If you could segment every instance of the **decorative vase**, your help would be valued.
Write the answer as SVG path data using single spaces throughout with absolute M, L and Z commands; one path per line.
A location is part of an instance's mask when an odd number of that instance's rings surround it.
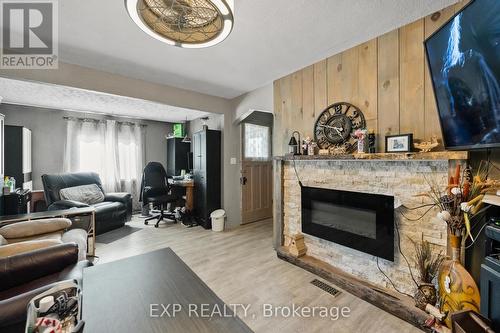
M 437 292 L 435 286 L 431 283 L 421 283 L 418 287 L 417 291 L 414 297 L 415 303 L 416 306 L 421 309 L 425 311 L 426 305 L 430 304 L 434 306 L 437 302 Z
M 462 310 L 470 310 L 479 313 L 480 295 L 479 290 L 473 278 L 461 264 L 460 259 L 462 236 L 449 235 L 449 241 L 451 248 L 451 259 L 445 260 L 441 266 L 438 277 L 440 305 L 440 311 L 449 314 L 449 313 Z M 451 329 L 451 317 L 447 315 L 445 319 L 446 325 Z
M 358 153 L 365 153 L 365 136 L 360 136 L 362 137 L 358 138 L 357 145 L 357 147 Z

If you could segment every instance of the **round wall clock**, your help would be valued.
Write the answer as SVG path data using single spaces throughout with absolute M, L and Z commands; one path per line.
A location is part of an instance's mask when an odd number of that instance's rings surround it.
M 314 131 L 314 136 L 319 148 L 321 149 L 336 148 L 344 147 L 346 152 L 351 152 L 356 148 L 357 140 L 353 134 L 358 129 L 364 129 L 366 126 L 366 122 L 363 113 L 355 106 L 349 103 L 343 102 L 330 105 L 322 112 L 316 121 Z

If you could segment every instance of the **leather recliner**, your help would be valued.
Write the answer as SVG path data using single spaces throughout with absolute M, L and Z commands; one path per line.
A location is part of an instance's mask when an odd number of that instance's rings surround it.
M 78 261 L 78 246 L 74 243 L 66 243 L 2 258 L 0 260 L 0 332 L 24 332 L 27 313 L 27 306 L 31 299 L 55 286 L 59 281 L 73 280 L 82 287 L 83 268 L 93 266 L 88 260 Z
M 93 172 L 81 172 L 77 173 L 49 174 L 42 175 L 42 181 L 44 188 L 46 202 L 49 210 L 62 210 L 72 208 L 90 207 L 87 204 L 80 202 L 68 200 L 61 200 L 60 194 L 60 190 L 66 188 L 84 185 L 96 184 L 101 189 L 105 196 L 104 201 L 91 205 L 89 205 L 95 208 L 96 217 L 95 226 L 97 235 L 123 226 L 127 222 L 131 220 L 132 212 L 132 196 L 128 193 L 105 193 L 103 189 L 101 181 L 98 174 Z

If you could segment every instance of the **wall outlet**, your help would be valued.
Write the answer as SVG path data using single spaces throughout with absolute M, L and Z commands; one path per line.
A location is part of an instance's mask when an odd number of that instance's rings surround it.
M 230 160 L 230 164 L 232 165 L 236 165 L 237 163 L 237 159 L 235 157 L 231 157 Z

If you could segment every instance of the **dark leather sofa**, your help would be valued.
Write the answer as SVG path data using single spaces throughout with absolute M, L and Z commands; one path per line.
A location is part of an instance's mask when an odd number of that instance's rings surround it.
M 105 193 L 103 189 L 101 181 L 97 173 L 89 172 L 81 172 L 79 173 L 51 174 L 42 175 L 42 180 L 44 188 L 46 202 L 49 210 L 57 210 L 68 209 L 74 207 L 90 207 L 86 203 L 68 200 L 61 200 L 60 195 L 60 190 L 66 188 L 84 185 L 96 184 L 102 190 L 105 195 L 104 201 L 91 206 L 96 209 L 96 235 L 124 226 L 122 225 L 131 220 L 132 212 L 132 196 L 128 193 Z
M 66 243 L 7 257 L 0 258 L 0 332 L 24 332 L 27 312 L 27 305 L 32 298 L 51 288 L 58 282 L 66 280 L 74 280 L 82 286 L 83 269 L 92 265 L 88 260 L 78 261 L 78 246 L 74 243 Z

